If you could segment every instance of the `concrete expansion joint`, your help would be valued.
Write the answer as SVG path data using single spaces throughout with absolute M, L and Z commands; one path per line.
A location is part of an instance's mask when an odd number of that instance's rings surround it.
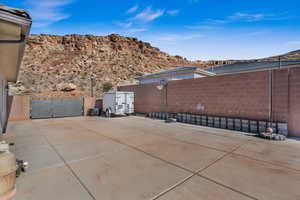
M 191 173 L 191 175 L 180 181 L 154 197 L 150 200 L 155 200 L 159 198 L 165 194 L 173 190 L 179 186 L 183 184 L 195 176 L 199 176 L 217 184 L 240 194 L 248 197 L 254 200 L 258 200 L 258 199 L 242 192 L 230 187 L 224 185 L 206 177 L 201 175 L 200 173 L 218 162 L 223 159 L 227 156 L 231 155 L 233 152 L 237 150 L 242 146 L 248 143 L 250 140 L 238 146 L 234 149 L 231 151 L 226 153 L 218 159 L 206 167 L 195 172 L 191 170 L 173 163 L 165 160 L 159 157 L 155 156 L 140 149 L 122 142 L 114 138 L 109 137 L 93 130 L 86 128 L 90 131 L 101 135 L 102 136 L 114 141 L 118 143 L 126 146 L 142 153 L 166 163 L 178 168 L 182 169 L 190 173 Z
M 55 147 L 48 139 L 44 134 L 43 136 L 49 145 L 60 158 L 68 169 L 76 179 L 79 183 L 89 195 L 93 200 L 97 200 L 96 199 L 95 197 L 83 182 L 73 170 L 69 165 L 65 159 L 63 157 L 58 151 Z
M 105 135 L 100 134 L 100 135 L 109 139 L 113 141 L 126 146 L 137 151 L 147 155 L 151 157 L 159 160 L 169 164 L 175 167 L 180 168 L 188 172 L 193 173 L 194 173 L 193 171 L 178 165 L 171 162 L 165 160 L 159 157 L 153 155 L 138 148 L 131 145 L 129 145 L 118 140 L 114 138 L 109 137 Z M 96 132 L 92 130 L 87 128 L 89 131 L 94 132 Z M 97 133 L 99 134 L 98 131 Z
M 218 182 L 205 176 L 198 174 L 196 175 L 207 180 L 214 183 L 226 188 L 230 190 L 240 194 L 254 200 L 260 200 L 257 198 L 252 196 L 240 191 L 228 186 Z
M 245 155 L 238 153 L 233 152 L 232 154 L 235 155 L 244 157 L 250 160 L 256 161 L 258 162 L 267 164 L 272 165 L 274 166 L 283 168 L 294 171 L 299 173 L 300 171 L 299 169 L 297 169 L 285 166 L 279 164 L 275 164 L 272 162 L 270 162 L 258 159 Z
M 149 200 L 155 200 L 159 198 L 169 192 L 173 190 L 179 186 L 183 184 L 189 180 L 193 177 L 197 175 L 195 172 L 194 174 L 192 174 L 181 181 L 180 181 L 167 189 L 163 191 L 154 197 Z

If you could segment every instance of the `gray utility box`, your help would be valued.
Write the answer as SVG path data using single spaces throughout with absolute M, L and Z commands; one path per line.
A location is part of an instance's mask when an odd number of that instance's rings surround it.
M 115 115 L 122 115 L 133 114 L 134 112 L 134 92 L 126 92 L 119 91 L 115 92 L 108 92 L 103 94 L 103 111 L 107 113 L 108 112 Z

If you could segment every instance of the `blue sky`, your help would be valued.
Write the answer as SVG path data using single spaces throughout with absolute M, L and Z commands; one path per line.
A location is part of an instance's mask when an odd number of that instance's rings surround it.
M 174 55 L 180 55 L 192 60 L 229 59 L 240 59 L 257 58 L 281 54 L 293 50 L 300 49 L 300 1 L 292 0 L 279 1 L 273 0 L 176 0 L 84 0 L 2 0 L 1 2 L 9 6 L 27 9 L 33 17 L 33 24 L 32 33 L 38 34 L 42 33 L 63 35 L 68 34 L 84 34 L 105 35 L 114 33 L 137 38 L 148 42 L 164 51 Z

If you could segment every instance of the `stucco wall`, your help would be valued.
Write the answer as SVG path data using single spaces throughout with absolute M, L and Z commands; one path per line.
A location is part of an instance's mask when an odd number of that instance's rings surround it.
M 13 121 L 16 120 L 29 120 L 30 118 L 30 96 L 24 95 L 26 96 L 13 96 L 15 97 L 10 96 L 9 98 L 12 103 L 11 109 L 9 115 L 9 120 Z

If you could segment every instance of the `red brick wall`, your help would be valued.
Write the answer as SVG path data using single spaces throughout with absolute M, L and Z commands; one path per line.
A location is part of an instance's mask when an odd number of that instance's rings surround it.
M 288 90 L 289 84 L 289 77 L 288 79 L 289 70 L 285 69 L 280 69 L 273 71 L 273 101 L 272 110 L 273 108 L 272 117 L 274 121 L 288 122 L 286 121 L 288 121 L 289 103 L 288 105 L 289 93 L 289 88 Z
M 158 111 L 177 112 L 183 112 L 204 113 L 210 115 L 241 117 L 245 117 L 259 119 L 267 119 L 268 115 L 268 86 L 268 73 L 264 72 L 258 72 L 254 73 L 243 73 L 231 75 L 227 75 L 194 79 L 182 80 L 169 82 L 168 86 L 161 91 L 157 89 L 156 84 L 149 84 L 133 86 L 128 86 L 120 87 L 120 90 L 134 91 L 136 96 L 135 100 L 136 112 L 145 113 Z M 160 102 L 165 102 L 167 98 L 167 105 Z
M 201 113 L 210 115 L 247 118 L 259 120 L 269 120 L 269 108 L 270 90 L 269 85 L 270 75 L 270 71 L 260 71 L 244 73 L 240 73 L 193 79 L 174 81 L 169 82 L 167 87 L 161 91 L 156 88 L 157 84 L 150 84 L 130 86 L 122 86 L 118 90 L 127 91 L 134 91 L 136 96 L 135 101 L 135 111 L 140 113 L 159 112 L 159 111 L 172 113 L 183 112 Z M 279 69 L 273 70 L 272 109 L 272 117 L 274 121 L 290 123 L 289 127 L 291 134 L 300 136 L 300 120 L 298 123 L 297 119 L 300 119 L 300 68 L 290 68 L 290 73 L 288 69 Z
M 292 68 L 290 71 L 290 78 L 289 84 L 290 82 L 289 97 L 289 134 L 292 136 L 296 136 L 300 137 L 300 68 Z
M 126 91 L 131 91 L 135 92 L 135 101 L 134 105 L 135 107 L 135 111 L 141 113 L 158 112 L 162 110 L 161 101 L 162 100 L 161 91 L 157 89 L 157 84 L 145 84 L 145 85 L 127 86 L 123 86 L 121 90 Z
M 221 76 L 212 77 L 179 81 L 169 84 L 168 89 L 168 110 L 173 110 L 176 112 L 189 112 L 204 113 L 209 115 L 213 115 L 233 117 L 245 117 L 259 119 L 263 119 L 267 118 L 268 103 L 268 99 L 266 91 L 267 89 L 268 77 L 266 73 L 262 72 L 250 73 Z

